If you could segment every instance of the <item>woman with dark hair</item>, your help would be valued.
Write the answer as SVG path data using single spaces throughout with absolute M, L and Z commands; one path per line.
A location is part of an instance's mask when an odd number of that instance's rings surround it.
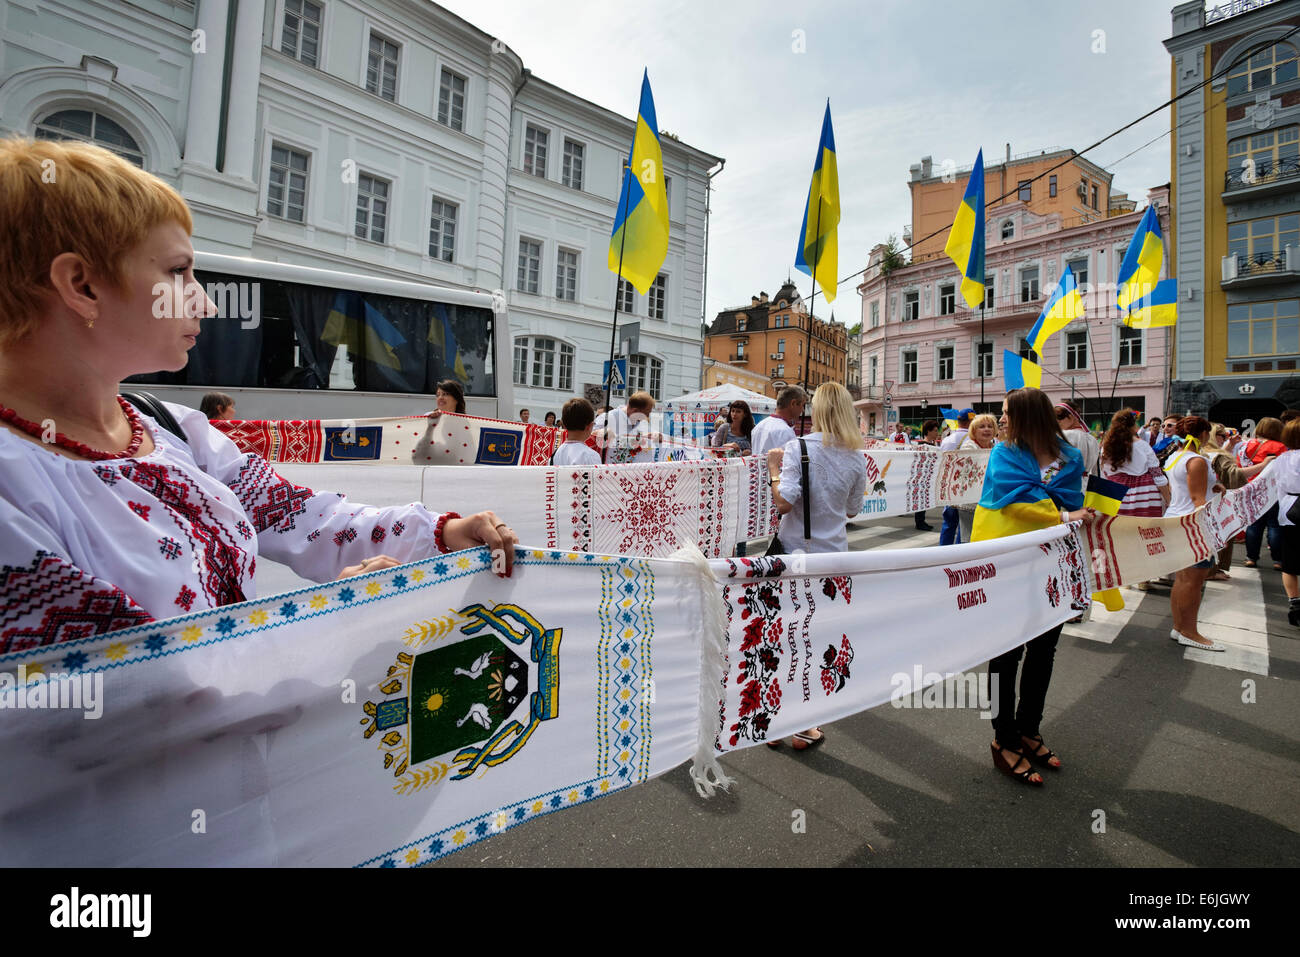
M 1232 490 L 1243 486 L 1257 474 L 1265 469 L 1274 457 L 1268 456 L 1261 464 L 1244 467 L 1238 465 L 1232 450 L 1233 441 L 1230 430 L 1221 424 L 1213 423 L 1210 434 L 1200 451 L 1207 457 L 1218 481 L 1225 489 Z M 1233 541 L 1229 540 L 1219 554 L 1217 568 L 1213 570 L 1208 580 L 1215 581 L 1231 580 L 1228 572 L 1232 565 Z
M 1169 476 L 1171 499 L 1166 516 L 1189 515 L 1207 502 L 1212 488 L 1221 492 L 1224 488 L 1216 483 L 1209 458 L 1199 451 L 1210 437 L 1211 422 L 1199 416 L 1190 416 L 1179 420 L 1178 433 L 1184 440 L 1181 448 L 1171 454 L 1165 468 Z M 1213 556 L 1176 572 L 1170 598 L 1174 627 L 1169 636 L 1179 644 L 1208 651 L 1222 652 L 1226 647 L 1199 634 L 1197 621 L 1204 585 L 1214 566 Z
M 463 389 L 459 382 L 449 379 L 438 382 L 436 389 L 437 411 L 443 413 L 465 414 L 466 408 Z
M 1037 388 L 1023 388 L 1008 393 L 1003 409 L 1008 440 L 993 447 L 972 531 L 972 541 L 981 541 L 1080 520 L 1090 520 L 1094 510 L 1083 507 L 1083 456 L 1064 437 L 1049 398 Z M 1030 785 L 1040 785 L 1044 782 L 1034 767 L 1061 768 L 1060 759 L 1044 745 L 1039 729 L 1062 624 L 991 660 L 988 673 L 997 681 L 998 707 L 993 723 L 996 738 L 990 747 L 995 768 Z M 1016 678 L 1022 651 L 1026 661 L 1019 681 L 1020 701 L 1016 706 Z
M 1119 514 L 1134 517 L 1160 517 L 1169 499 L 1168 479 L 1160 467 L 1157 457 L 1148 442 L 1138 434 L 1139 422 L 1134 410 L 1125 409 L 1115 413 L 1101 444 L 1100 477 L 1123 484 L 1128 490 L 1124 495 Z
M 751 450 L 751 437 L 754 426 L 753 416 L 747 403 L 742 400 L 736 400 L 731 403 L 726 420 L 720 423 L 712 437 L 710 443 L 713 448 L 732 449 L 748 455 Z
M 1271 558 L 1275 569 L 1282 569 L 1278 515 L 1278 507 L 1275 503 L 1263 516 L 1246 529 L 1245 540 L 1247 557 L 1244 565 L 1249 568 L 1257 567 L 1266 530 Z M 1252 439 L 1246 443 L 1243 454 L 1244 464 L 1253 465 L 1264 463 L 1271 456 L 1279 456 L 1287 450 L 1282 441 L 1283 424 L 1278 418 L 1266 417 L 1259 420 Z
M 1300 527 L 1291 522 L 1288 513 L 1300 493 L 1300 451 L 1300 418 L 1292 418 L 1284 425 L 1281 439 L 1288 450 L 1278 458 L 1278 515 L 1283 585 L 1288 599 L 1288 621 L 1293 626 L 1300 626 L 1300 543 Z

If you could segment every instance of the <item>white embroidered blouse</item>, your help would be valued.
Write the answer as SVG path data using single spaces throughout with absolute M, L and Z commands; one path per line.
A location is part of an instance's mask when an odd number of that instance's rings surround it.
M 209 426 L 201 412 L 168 403 L 189 441 L 185 444 L 142 414 L 156 447 L 145 457 L 91 461 L 70 459 L 0 428 L 0 623 L 0 654 L 70 640 L 253 598 L 258 554 L 289 565 L 301 576 L 319 582 L 335 579 L 344 567 L 381 553 L 409 562 L 443 550 L 442 525 L 456 513 L 434 514 L 418 503 L 381 509 L 352 503 L 338 493 L 312 491 L 283 479 L 258 455 L 240 452 L 233 442 Z

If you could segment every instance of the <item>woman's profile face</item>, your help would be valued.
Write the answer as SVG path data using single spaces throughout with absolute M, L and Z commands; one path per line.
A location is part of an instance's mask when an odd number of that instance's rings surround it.
M 440 412 L 449 413 L 456 413 L 457 402 L 454 396 L 440 389 L 436 389 L 436 402 L 437 408 Z

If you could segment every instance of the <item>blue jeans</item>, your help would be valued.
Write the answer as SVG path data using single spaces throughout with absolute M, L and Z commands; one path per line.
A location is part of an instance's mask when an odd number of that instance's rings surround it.
M 960 534 L 958 512 L 957 508 L 949 506 L 943 509 L 943 519 L 939 543 L 942 546 L 960 543 Z
M 1254 561 L 1259 560 L 1264 532 L 1267 527 L 1267 538 L 1271 557 L 1274 562 L 1280 561 L 1281 550 L 1280 533 L 1278 522 L 1278 507 L 1276 503 L 1272 508 L 1246 529 L 1245 536 L 1247 558 Z

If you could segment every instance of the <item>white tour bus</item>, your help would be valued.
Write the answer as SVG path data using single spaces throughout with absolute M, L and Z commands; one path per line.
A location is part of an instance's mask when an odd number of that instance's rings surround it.
M 195 274 L 221 313 L 204 321 L 186 368 L 177 373 L 155 372 L 132 377 L 123 387 L 145 389 L 168 401 L 198 408 L 205 392 L 223 392 L 235 399 L 237 419 L 353 419 L 419 414 L 434 409 L 437 382 L 448 379 L 461 382 L 469 414 L 497 417 L 512 410 L 509 322 L 502 302 L 483 292 L 196 251 Z

